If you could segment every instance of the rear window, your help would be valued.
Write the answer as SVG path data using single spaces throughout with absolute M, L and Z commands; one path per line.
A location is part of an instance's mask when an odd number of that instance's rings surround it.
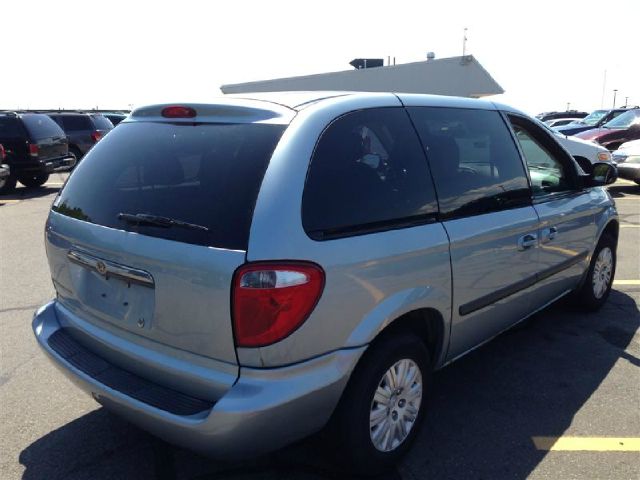
M 36 140 L 53 137 L 59 137 L 64 136 L 64 133 L 58 125 L 50 118 L 46 115 L 42 114 L 27 114 L 22 116 L 23 122 L 33 140 Z
M 54 203 L 53 210 L 62 214 L 99 225 L 187 243 L 231 249 L 246 250 L 252 215 L 261 182 L 273 151 L 286 127 L 282 125 L 262 124 L 199 124 L 139 123 L 123 123 L 94 146 L 76 169 Z M 168 228 L 128 223 L 118 218 L 120 213 L 156 215 L 206 227 L 208 231 L 175 226 Z
M 113 125 L 109 119 L 102 115 L 92 115 L 92 118 L 96 129 L 101 130 L 109 130 L 113 129 Z
M 61 118 L 64 126 L 65 131 L 72 131 L 95 130 L 91 121 L 88 115 L 79 114 L 81 115 L 63 115 L 59 118 Z
M 17 117 L 11 116 L 0 116 L 0 138 L 21 138 L 24 134 L 20 126 L 19 121 Z

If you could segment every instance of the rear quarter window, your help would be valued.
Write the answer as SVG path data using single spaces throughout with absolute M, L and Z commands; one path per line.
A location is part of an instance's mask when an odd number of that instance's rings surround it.
M 42 114 L 26 114 L 22 116 L 23 122 L 30 135 L 33 140 L 36 140 L 53 137 L 59 137 L 64 136 L 64 132 L 62 130 L 56 123 L 56 122 L 46 115 Z
M 187 243 L 231 249 L 243 250 L 247 248 L 250 225 L 259 188 L 271 156 L 286 126 L 269 124 L 181 124 L 145 122 L 133 122 L 122 124 L 94 146 L 76 169 L 54 203 L 53 210 L 64 215 L 104 226 Z M 164 228 L 155 226 L 130 224 L 118 218 L 120 213 L 158 215 L 206 227 L 209 232 L 178 227 Z
M 322 240 L 410 226 L 431 221 L 438 208 L 426 159 L 418 138 L 405 110 L 401 108 L 378 108 L 352 112 L 337 119 L 323 132 L 311 160 L 303 197 L 302 214 L 303 226 L 310 238 Z

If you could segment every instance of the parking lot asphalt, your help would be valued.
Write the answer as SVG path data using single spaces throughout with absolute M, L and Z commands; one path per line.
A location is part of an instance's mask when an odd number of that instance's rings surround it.
M 640 310 L 640 186 L 620 181 L 608 188 L 617 201 L 621 222 L 616 281 L 609 301 L 598 314 L 581 314 L 562 302 L 551 307 L 436 374 L 429 413 L 413 448 L 397 470 L 381 479 L 640 479 Z M 0 198 L 0 478 L 33 480 L 120 479 L 202 480 L 209 479 L 317 479 L 340 478 L 322 452 L 323 435 L 316 436 L 264 458 L 238 463 L 220 463 L 167 444 L 115 417 L 77 389 L 39 351 L 30 328 L 33 311 L 54 295 L 43 246 L 43 227 L 48 209 L 65 176 L 55 174 L 44 188 L 30 190 L 19 188 L 14 195 Z

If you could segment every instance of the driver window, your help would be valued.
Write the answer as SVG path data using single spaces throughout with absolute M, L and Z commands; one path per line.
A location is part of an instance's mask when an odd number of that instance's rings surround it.
M 530 173 L 532 189 L 533 194 L 538 197 L 551 193 L 569 190 L 570 186 L 563 165 L 550 153 L 528 132 L 521 125 L 513 125 L 516 136 L 523 153 Z

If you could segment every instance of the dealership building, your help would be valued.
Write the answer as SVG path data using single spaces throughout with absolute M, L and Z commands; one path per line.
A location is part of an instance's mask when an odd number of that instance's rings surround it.
M 472 55 L 435 59 L 431 52 L 425 61 L 394 65 L 383 65 L 383 59 L 355 59 L 350 63 L 355 69 L 342 71 L 225 85 L 220 87 L 224 94 L 289 91 L 316 91 L 320 90 L 341 91 L 393 92 L 447 95 L 477 98 L 504 93 L 502 88 Z

